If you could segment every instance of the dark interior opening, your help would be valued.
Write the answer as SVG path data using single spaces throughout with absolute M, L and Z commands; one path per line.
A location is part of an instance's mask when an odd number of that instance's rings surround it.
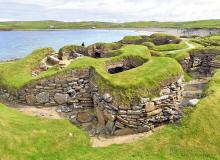
M 125 69 L 122 67 L 114 67 L 116 68 L 112 68 L 108 69 L 108 72 L 112 74 L 118 73 L 123 71 Z
M 101 53 L 97 52 L 96 51 L 94 55 L 95 57 L 96 58 L 101 58 Z
M 109 62 L 107 66 L 106 67 L 106 68 L 108 72 L 108 73 L 113 74 L 114 74 L 126 71 L 131 69 L 136 68 L 144 64 L 146 61 L 140 58 L 132 57 L 127 57 L 120 60 L 114 61 Z
M 128 65 L 130 66 L 118 66 L 111 68 L 108 69 L 108 71 L 110 74 L 114 74 L 122 72 L 128 70 L 135 68 L 133 65 Z

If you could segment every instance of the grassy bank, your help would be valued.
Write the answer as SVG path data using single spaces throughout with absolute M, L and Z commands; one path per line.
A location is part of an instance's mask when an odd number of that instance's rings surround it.
M 146 160 L 150 159 L 152 160 L 169 159 L 174 160 L 178 159 L 183 160 L 214 160 L 220 159 L 220 129 L 219 125 L 220 119 L 220 70 L 215 75 L 210 83 L 206 93 L 208 96 L 200 101 L 198 105 L 193 110 L 189 109 L 180 125 L 169 125 L 164 128 L 150 137 L 132 144 L 114 145 L 104 148 L 92 148 L 89 143 L 89 138 L 84 132 L 78 129 L 65 120 L 50 120 L 37 118 L 24 115 L 22 113 L 18 113 L 0 104 L 0 128 L 1 132 L 0 143 L 0 159 L 9 160 L 18 160 L 39 159 L 50 160 L 55 159 L 59 160 L 63 159 L 84 160 L 103 160 Z M 73 137 L 68 137 L 69 133 L 73 133 Z
M 0 30 L 20 30 L 41 29 L 77 29 L 98 28 L 142 28 L 151 27 L 172 28 L 220 28 L 220 20 L 201 20 L 197 21 L 179 22 L 167 22 L 147 21 L 131 22 L 121 23 L 101 22 L 92 21 L 90 22 L 72 22 L 52 21 L 22 21 L 4 22 L 0 22 Z

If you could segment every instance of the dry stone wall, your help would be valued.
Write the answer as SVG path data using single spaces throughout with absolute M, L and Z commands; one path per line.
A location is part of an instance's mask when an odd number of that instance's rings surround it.
M 40 80 L 24 87 L 18 91 L 9 93 L 9 95 L 8 100 L 14 102 L 36 106 L 40 106 L 45 107 L 54 106 L 67 105 L 65 104 L 72 105 L 76 108 L 91 107 L 93 106 L 92 98 L 90 93 L 89 80 L 89 69 L 84 69 L 79 71 L 75 70 L 70 71 L 65 74 L 55 76 L 51 78 L 45 79 Z
M 101 94 L 98 87 L 96 85 L 91 79 L 94 74 L 94 70 L 90 69 L 84 69 L 82 70 L 73 70 L 66 73 L 49 78 L 40 80 L 24 87 L 18 91 L 9 93 L 4 90 L 0 90 L 0 97 L 12 102 L 39 107 L 50 107 L 52 106 L 57 107 L 57 112 L 58 112 L 67 118 L 73 123 L 84 129 L 92 136 L 101 134 L 104 135 L 120 135 L 137 133 L 151 130 L 151 129 L 165 123 L 178 121 L 181 117 L 181 112 L 179 107 L 179 103 L 181 99 L 183 89 L 182 82 L 183 76 L 178 80 L 171 83 L 163 88 L 160 93 L 160 96 L 156 98 L 150 99 L 146 97 L 142 97 L 129 105 L 125 106 L 118 105 L 113 96 L 107 93 Z
M 187 72 L 191 72 L 192 71 L 197 72 L 202 75 L 208 76 L 212 75 L 215 69 L 220 68 L 220 61 L 216 58 L 218 55 L 219 54 L 211 53 L 202 53 L 200 54 L 193 54 L 181 61 L 180 63 L 185 71 Z
M 162 89 L 160 93 L 161 96 L 156 98 L 151 99 L 144 97 L 139 100 L 136 104 L 132 104 L 125 106 L 120 106 L 114 103 L 114 98 L 109 94 L 99 95 L 98 92 L 92 92 L 93 96 L 94 106 L 96 111 L 96 115 L 98 120 L 98 124 L 97 126 L 100 132 L 106 134 L 120 136 L 118 135 L 132 134 L 141 132 L 145 132 L 150 130 L 165 123 L 178 121 L 181 117 L 181 111 L 179 107 L 179 104 L 181 100 L 183 88 L 182 81 L 182 76 L 178 81 L 171 83 L 167 86 Z

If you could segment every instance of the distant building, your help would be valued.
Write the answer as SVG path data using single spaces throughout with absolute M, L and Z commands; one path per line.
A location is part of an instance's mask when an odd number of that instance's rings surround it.
M 49 26 L 50 29 L 54 29 L 56 27 L 52 25 Z

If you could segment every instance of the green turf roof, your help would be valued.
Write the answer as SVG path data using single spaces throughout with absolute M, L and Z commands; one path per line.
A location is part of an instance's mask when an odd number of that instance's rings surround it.
M 38 49 L 28 56 L 26 58 L 9 63 L 0 64 L 0 86 L 10 89 L 18 89 L 30 83 L 39 79 L 46 78 L 57 74 L 61 74 L 73 69 L 94 68 L 96 73 L 95 80 L 101 91 L 106 92 L 110 92 L 114 95 L 115 94 L 121 93 L 122 97 L 117 96 L 122 99 L 127 99 L 133 96 L 154 96 L 158 94 L 160 88 L 164 85 L 169 81 L 173 80 L 179 77 L 182 72 L 182 68 L 175 59 L 164 57 L 157 57 L 151 56 L 150 51 L 148 48 L 142 45 L 130 45 L 125 45 L 119 49 L 114 51 L 116 54 L 116 56 L 108 58 L 103 58 L 97 59 L 89 57 L 77 58 L 69 65 L 64 69 L 60 69 L 56 66 L 44 72 L 42 72 L 36 77 L 31 77 L 31 71 L 39 66 L 40 61 L 47 55 L 54 51 L 50 48 Z M 136 68 L 119 73 L 113 74 L 108 73 L 106 67 L 112 61 L 120 60 L 133 57 L 133 58 L 140 59 L 146 63 Z

